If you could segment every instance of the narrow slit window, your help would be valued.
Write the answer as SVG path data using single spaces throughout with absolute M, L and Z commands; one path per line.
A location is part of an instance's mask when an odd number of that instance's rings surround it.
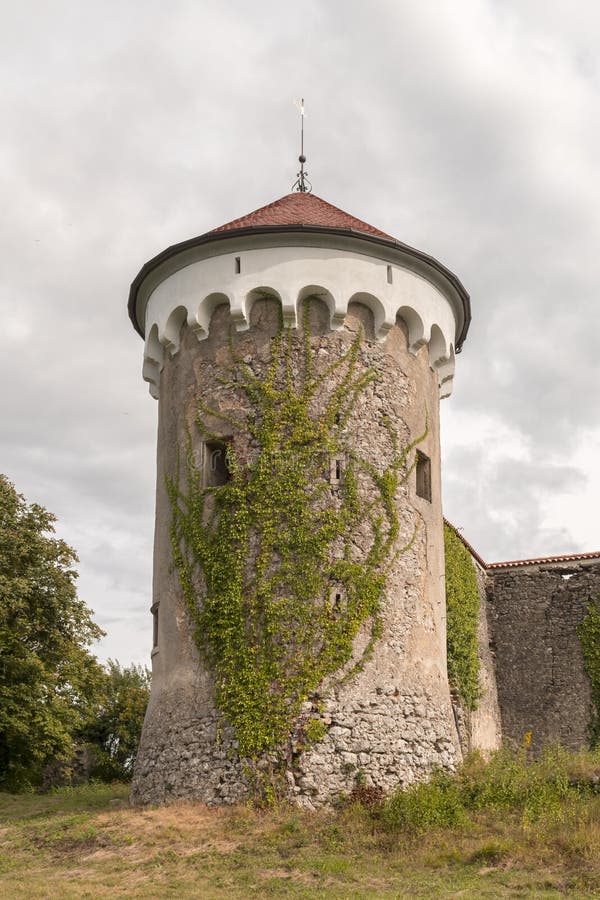
M 334 486 L 339 486 L 342 482 L 345 465 L 345 461 L 343 457 L 339 456 L 331 458 L 330 463 L 330 483 Z
M 416 492 L 418 496 L 430 502 L 432 498 L 431 485 L 431 462 L 429 457 L 420 451 L 417 451 L 416 468 Z
M 151 607 L 151 611 L 153 619 L 153 636 L 152 649 L 155 650 L 158 648 L 159 624 L 159 604 L 157 603 Z
M 393 272 L 392 267 L 391 265 L 387 265 L 387 283 L 392 285 L 393 281 Z
M 235 257 L 235 273 L 240 275 L 241 271 L 241 257 Z
M 335 613 L 341 612 L 345 606 L 345 595 L 342 588 L 334 586 L 330 591 L 330 602 L 331 610 Z

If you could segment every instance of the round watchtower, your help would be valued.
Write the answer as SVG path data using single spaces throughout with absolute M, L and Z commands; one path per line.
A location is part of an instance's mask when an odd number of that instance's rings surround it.
M 132 284 L 128 306 L 134 327 L 145 340 L 143 375 L 159 402 L 158 457 L 153 597 L 154 634 L 152 691 L 135 770 L 132 797 L 138 802 L 158 802 L 177 797 L 195 797 L 210 803 L 235 802 L 258 790 L 279 790 L 304 805 L 318 804 L 362 781 L 386 789 L 424 777 L 434 767 L 452 767 L 460 755 L 446 672 L 443 528 L 440 489 L 439 400 L 451 392 L 455 361 L 470 321 L 469 299 L 459 280 L 440 263 L 308 193 L 294 193 L 204 235 L 170 247 L 145 265 Z

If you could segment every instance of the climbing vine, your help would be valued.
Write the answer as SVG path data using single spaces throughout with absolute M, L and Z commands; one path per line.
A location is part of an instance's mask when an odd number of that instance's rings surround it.
M 468 551 L 453 529 L 444 523 L 444 532 L 446 579 L 447 641 L 447 655 L 448 675 L 451 687 L 468 710 L 474 710 L 480 697 L 478 643 L 477 635 L 480 599 L 476 573 Z
M 592 700 L 592 710 L 589 728 L 592 749 L 600 745 L 600 610 L 597 605 L 590 603 L 586 615 L 578 626 L 577 631 L 583 654 L 585 671 L 590 681 Z
M 224 382 L 248 413 L 240 420 L 199 403 L 196 425 L 207 440 L 219 438 L 206 422 L 218 420 L 234 435 L 226 453 L 230 480 L 217 487 L 205 487 L 201 470 L 195 463 L 191 435 L 183 471 L 166 480 L 172 509 L 171 541 L 174 560 L 199 649 L 214 674 L 216 706 L 234 730 L 240 756 L 256 759 L 266 752 L 289 756 L 294 729 L 305 716 L 303 742 L 318 741 L 324 734 L 317 707 L 307 720 L 302 708 L 324 682 L 350 678 L 370 653 L 381 632 L 380 610 L 388 569 L 396 556 L 411 545 L 401 547 L 396 494 L 414 466 L 414 449 L 425 434 L 402 450 L 389 420 L 384 421 L 392 448 L 387 465 L 381 471 L 348 447 L 347 424 L 359 398 L 377 374 L 359 365 L 360 334 L 346 351 L 320 373 L 315 370 L 306 303 L 302 335 L 281 326 L 272 342 L 270 359 L 259 376 L 230 343 L 231 364 Z M 369 634 L 361 660 L 353 657 L 353 641 L 362 627 Z M 332 458 L 345 461 L 338 486 L 331 487 L 330 468 Z M 250 453 L 240 454 L 244 435 L 250 439 Z

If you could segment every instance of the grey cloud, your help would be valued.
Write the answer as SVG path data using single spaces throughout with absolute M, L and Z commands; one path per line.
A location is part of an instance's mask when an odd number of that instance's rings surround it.
M 266 204 L 289 190 L 297 171 L 298 119 L 291 98 L 305 95 L 308 168 L 318 195 L 433 255 L 455 270 L 472 294 L 474 323 L 457 368 L 455 392 L 443 417 L 465 422 L 466 433 L 446 439 L 443 488 L 446 512 L 484 554 L 506 558 L 580 549 L 569 522 L 546 522 L 543 498 L 581 487 L 589 473 L 571 463 L 585 430 L 600 426 L 596 391 L 598 314 L 598 103 L 600 15 L 592 4 L 574 14 L 566 3 L 480 1 L 415 3 L 312 0 L 296 10 L 275 1 L 208 3 L 56 3 L 3 4 L 0 68 L 4 89 L 0 104 L 6 135 L 0 147 L 0 185 L 5 201 L 0 237 L 4 252 L 0 288 L 3 329 L 0 466 L 24 493 L 59 514 L 61 531 L 81 552 L 81 590 L 111 631 L 100 652 L 125 659 L 147 655 L 154 482 L 156 409 L 140 379 L 142 347 L 124 311 L 129 283 L 145 260 L 165 247 Z M 526 462 L 488 453 L 476 423 L 490 411 L 527 444 Z
M 573 467 L 532 462 L 517 459 L 501 458 L 491 472 L 486 465 L 485 446 L 477 449 L 464 449 L 454 457 L 450 455 L 446 460 L 448 473 L 444 483 L 445 507 L 452 521 L 488 562 L 574 552 L 578 549 L 567 528 L 562 526 L 549 526 L 544 523 L 540 503 L 547 495 L 563 491 L 566 485 L 577 488 L 585 486 L 585 475 Z M 463 514 L 468 509 L 468 518 Z

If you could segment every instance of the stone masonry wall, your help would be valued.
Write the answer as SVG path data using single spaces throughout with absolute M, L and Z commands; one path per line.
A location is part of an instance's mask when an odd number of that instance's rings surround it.
M 416 496 L 414 471 L 396 497 L 401 526 L 400 542 L 409 541 L 415 525 L 418 531 L 410 549 L 391 561 L 382 613 L 384 631 L 372 656 L 352 679 L 336 687 L 322 685 L 319 713 L 328 731 L 311 749 L 297 751 L 286 772 L 287 791 L 301 806 L 316 806 L 353 787 L 358 777 L 385 790 L 426 777 L 433 767 L 452 768 L 461 757 L 446 676 L 444 569 L 440 487 L 438 389 L 437 374 L 430 369 L 426 346 L 415 356 L 408 352 L 405 325 L 399 320 L 382 344 L 374 340 L 372 313 L 360 304 L 351 304 L 342 330 L 329 331 L 329 314 L 322 302 L 311 302 L 311 350 L 317 371 L 325 371 L 363 329 L 359 365 L 376 368 L 379 376 L 360 397 L 348 425 L 348 444 L 376 467 L 386 464 L 392 450 L 385 419 L 391 419 L 402 446 L 421 433 L 427 420 L 430 432 L 419 448 L 431 458 L 432 502 Z M 159 642 L 153 657 L 152 691 L 134 776 L 132 795 L 135 802 L 159 802 L 178 797 L 195 797 L 209 803 L 231 803 L 246 797 L 250 785 L 244 763 L 238 756 L 235 738 L 214 707 L 211 673 L 203 665 L 191 635 L 188 616 L 171 559 L 169 532 L 170 510 L 165 488 L 165 473 L 174 473 L 179 449 L 190 434 L 199 441 L 194 425 L 199 397 L 207 407 L 240 414 L 239 400 L 218 378 L 229 359 L 229 307 L 221 305 L 212 316 L 209 339 L 200 343 L 184 327 L 180 352 L 166 361 L 161 378 L 159 417 L 157 502 L 155 545 L 154 601 L 159 611 Z M 277 328 L 279 309 L 275 300 L 264 299 L 253 304 L 250 331 L 233 335 L 236 352 L 260 377 L 270 357 L 270 341 Z M 243 432 L 232 435 L 238 453 L 253 452 Z M 299 366 L 304 349 L 302 340 L 293 345 Z M 356 534 L 356 553 L 364 552 L 364 536 Z M 366 633 L 356 638 L 356 653 L 366 641 Z M 223 427 L 219 419 L 208 426 Z
M 546 744 L 558 742 L 573 751 L 588 745 L 591 697 L 589 681 L 584 671 L 582 651 L 576 629 L 584 616 L 590 600 L 600 596 L 600 562 L 581 564 L 572 561 L 563 564 L 529 565 L 503 569 L 487 568 L 487 600 L 492 642 L 496 657 L 497 686 L 501 717 L 503 738 L 520 745 L 526 733 L 531 732 L 533 749 L 539 749 Z

